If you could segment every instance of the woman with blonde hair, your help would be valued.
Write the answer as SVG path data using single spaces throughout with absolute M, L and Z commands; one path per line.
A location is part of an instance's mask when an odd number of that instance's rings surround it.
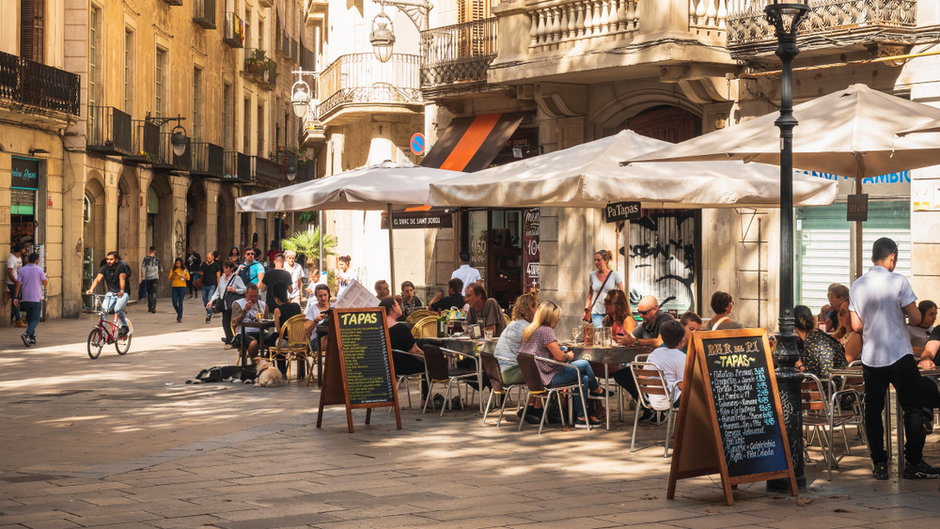
M 527 293 L 517 298 L 512 312 L 512 320 L 501 333 L 495 348 L 494 355 L 499 362 L 503 383 L 507 385 L 524 383 L 523 377 L 516 362 L 516 358 L 521 345 L 523 332 L 530 324 L 539 305 L 538 293 Z
M 554 330 L 561 318 L 563 312 L 553 301 L 541 303 L 531 323 L 524 329 L 519 354 L 529 354 L 537 357 L 548 358 L 561 362 L 572 362 L 570 367 L 544 362 L 536 362 L 542 383 L 558 385 L 580 382 L 581 389 L 586 398 L 589 394 L 598 395 L 604 394 L 587 360 L 573 360 L 574 354 L 564 350 L 560 347 Z M 576 418 L 575 428 L 586 428 L 589 420 L 592 426 L 601 423 L 595 417 L 587 417 L 581 400 L 578 398 L 574 400 Z
M 860 333 L 853 330 L 851 322 L 851 313 L 849 309 L 849 301 L 847 300 L 842 302 L 838 308 L 837 316 L 839 327 L 832 337 L 839 341 L 843 347 L 847 363 L 860 359 L 862 347 L 862 337 Z

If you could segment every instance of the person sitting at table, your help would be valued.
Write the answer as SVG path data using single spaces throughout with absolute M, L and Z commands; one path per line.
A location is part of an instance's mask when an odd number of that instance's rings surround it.
M 492 332 L 494 337 L 499 337 L 505 328 L 506 324 L 503 311 L 498 302 L 493 298 L 488 298 L 485 288 L 476 282 L 468 290 L 467 301 L 469 308 L 466 320 L 468 325 L 478 324 L 486 331 Z
M 235 301 L 232 305 L 232 322 L 235 332 L 233 343 L 236 347 L 242 347 L 242 327 L 243 322 L 255 321 L 263 318 L 267 311 L 267 305 L 259 299 L 259 290 L 257 284 L 249 283 L 245 288 L 245 297 Z M 245 332 L 245 338 L 248 343 L 247 354 L 251 359 L 257 355 L 258 339 L 260 335 L 260 327 L 246 327 Z
M 391 347 L 393 351 L 393 363 L 396 376 L 414 375 L 425 372 L 425 365 L 423 359 L 412 355 L 419 355 L 423 356 L 423 352 L 416 342 L 409 327 L 398 319 L 401 315 L 401 309 L 396 299 L 390 296 L 386 296 L 380 300 L 379 306 L 386 310 L 386 320 Z M 422 399 L 422 408 L 427 397 L 428 388 L 423 380 L 421 389 Z
M 794 308 L 794 330 L 799 338 L 798 345 L 800 356 L 798 367 L 803 370 L 813 374 L 822 379 L 829 379 L 833 369 L 843 369 L 847 367 L 845 352 L 839 341 L 818 328 L 816 318 L 811 309 L 803 305 L 799 305 Z
M 700 330 L 703 324 L 702 318 L 696 313 L 692 311 L 688 311 L 681 316 L 679 322 L 682 324 L 686 331 L 686 340 L 684 346 L 680 349 L 685 353 L 686 353 L 692 341 L 692 334 Z
M 668 313 L 661 311 L 657 299 L 653 296 L 644 296 L 638 304 L 638 311 L 643 320 L 642 324 L 636 327 L 633 332 L 633 336 L 637 339 L 637 343 L 641 345 L 650 345 L 656 347 L 663 343 L 660 337 L 660 333 L 661 325 L 667 321 L 674 320 L 673 316 Z
M 570 361 L 572 368 L 544 362 L 536 362 L 543 384 L 570 384 L 578 381 L 578 374 L 580 370 L 580 389 L 586 397 L 589 392 L 594 395 L 603 395 L 604 390 L 600 386 L 587 360 L 573 360 L 574 354 L 560 348 L 555 332 L 555 328 L 561 320 L 562 310 L 553 302 L 549 301 L 540 304 L 530 324 L 524 329 L 519 354 L 528 354 L 539 357 L 553 359 L 560 362 Z M 602 424 L 594 417 L 587 417 L 581 399 L 573 398 L 576 415 L 575 428 L 587 428 L 587 424 L 596 425 Z
M 843 303 L 849 301 L 849 288 L 843 284 L 837 283 L 829 284 L 827 291 L 828 304 L 821 307 L 819 317 L 819 322 L 826 324 L 825 332 L 832 332 L 839 328 L 838 312 Z
M 741 324 L 733 321 L 731 318 L 731 312 L 734 306 L 734 302 L 733 297 L 729 293 L 722 291 L 717 291 L 713 293 L 710 302 L 710 306 L 715 315 L 712 318 L 709 323 L 710 330 L 724 330 L 739 329 L 743 328 Z
M 281 328 L 288 319 L 294 316 L 302 313 L 301 307 L 298 303 L 289 301 L 288 292 L 288 286 L 282 283 L 276 283 L 272 288 L 275 307 L 273 311 L 274 325 L 272 332 L 263 337 L 264 344 L 268 347 L 276 347 L 279 339 L 281 338 L 280 333 Z M 283 358 L 278 361 L 278 367 L 281 372 L 286 375 L 287 365 Z M 303 363 L 298 368 L 298 377 L 303 379 L 305 375 Z M 258 345 L 253 342 L 249 344 L 249 348 L 257 349 Z
M 448 295 L 444 297 L 442 292 L 437 292 L 430 302 L 429 307 L 432 311 L 439 312 L 443 310 L 448 310 L 452 308 L 458 308 L 463 307 L 464 303 L 463 286 L 463 281 L 458 278 L 453 278 L 448 281 Z
M 305 312 L 305 331 L 310 338 L 312 351 L 321 351 L 320 336 L 316 333 L 316 328 L 326 317 L 330 308 L 330 303 L 331 292 L 328 285 L 324 284 L 317 284 L 314 289 L 315 300 L 309 300 L 307 308 Z
M 849 301 L 847 300 L 842 302 L 837 314 L 838 318 L 838 330 L 832 335 L 843 347 L 847 363 L 852 363 L 860 358 L 862 350 L 862 338 L 861 333 L 857 332 L 852 328 L 851 315 L 849 308 Z
M 602 323 L 604 327 L 609 327 L 611 330 L 611 338 L 619 344 L 626 346 L 635 345 L 636 339 L 632 334 L 637 325 L 623 291 L 618 289 L 612 289 L 607 292 L 603 303 L 605 308 L 605 315 Z
M 388 282 L 385 280 L 377 280 L 374 285 L 375 294 L 377 298 L 381 299 L 390 295 L 390 288 Z
M 673 319 L 663 323 L 661 330 L 661 337 L 664 345 L 655 349 L 649 356 L 647 361 L 655 365 L 662 371 L 670 398 L 665 395 L 649 394 L 649 402 L 653 409 L 659 411 L 668 410 L 670 406 L 678 407 L 683 385 L 685 366 L 687 355 L 681 350 L 686 344 L 686 329 L 680 322 Z
M 911 337 L 911 342 L 915 356 L 919 356 L 926 344 L 929 335 L 932 330 L 937 317 L 937 304 L 930 300 L 923 300 L 918 303 L 917 307 L 921 315 L 921 323 L 914 325 L 909 323 L 907 327 Z
M 422 307 L 422 300 L 415 295 L 415 286 L 413 282 L 409 281 L 404 281 L 401 285 L 401 293 L 397 298 L 402 309 L 402 316 L 401 320 L 405 320 L 409 315 Z
M 495 347 L 494 355 L 499 362 L 502 378 L 504 385 L 520 384 L 524 382 L 523 376 L 516 362 L 516 358 L 521 345 L 523 332 L 533 319 L 539 304 L 537 293 L 527 293 L 517 298 L 512 313 L 512 320 L 501 333 Z

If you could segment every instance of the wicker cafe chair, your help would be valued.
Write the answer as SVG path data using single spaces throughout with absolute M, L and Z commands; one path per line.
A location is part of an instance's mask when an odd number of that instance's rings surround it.
M 855 413 L 845 414 L 837 412 L 840 408 L 840 402 L 843 395 L 854 395 L 857 403 L 859 399 L 858 393 L 853 389 L 834 391 L 831 382 L 822 380 L 810 373 L 804 373 L 801 388 L 804 431 L 812 430 L 813 434 L 806 444 L 807 450 L 811 441 L 817 437 L 825 458 L 827 471 L 827 479 L 831 481 L 832 467 L 837 466 L 838 460 L 834 458 L 833 443 L 833 429 L 841 427 L 846 452 L 851 453 L 845 427 L 856 419 Z
M 451 406 L 451 392 L 454 385 L 461 382 L 467 383 L 477 381 L 477 373 L 476 369 L 450 367 L 447 361 L 447 356 L 457 357 L 462 355 L 455 352 L 445 350 L 433 344 L 425 344 L 421 346 L 424 353 L 424 357 L 428 382 L 428 394 L 422 414 L 427 411 L 428 403 L 432 400 L 433 388 L 434 384 L 446 384 L 447 388 L 444 405 L 441 410 L 441 417 L 446 408 Z
M 276 348 L 269 350 L 269 359 L 273 364 L 276 360 L 283 359 L 287 364 L 286 381 L 290 381 L 291 365 L 294 360 L 305 363 L 305 372 L 308 385 L 312 377 L 312 353 L 305 329 L 305 317 L 302 313 L 288 319 L 281 327 Z
M 497 422 L 497 429 L 500 425 L 509 397 L 509 393 L 514 389 L 518 387 L 521 396 L 522 385 L 515 384 L 507 385 L 503 382 L 501 373 L 502 373 L 498 360 L 492 353 L 486 352 L 480 352 L 480 358 L 485 375 L 489 377 L 491 391 L 484 410 L 482 422 L 485 426 L 488 413 L 493 402 L 494 395 L 498 395 L 502 396 L 502 402 L 499 415 Z
M 673 431 L 674 419 L 677 409 L 671 404 L 675 399 L 673 393 L 669 391 L 665 378 L 660 368 L 652 363 L 635 361 L 630 363 L 631 373 L 637 388 L 640 404 L 635 412 L 635 416 L 630 450 L 635 452 L 635 444 L 641 408 L 644 407 L 658 411 L 667 411 L 667 424 L 664 445 L 664 458 L 669 456 L 669 444 Z M 650 395 L 658 395 L 666 397 L 670 404 L 666 410 L 657 410 L 650 402 Z
M 517 361 L 524 378 L 527 389 L 523 411 L 523 418 L 528 408 L 528 402 L 530 398 L 538 398 L 544 403 L 538 433 L 541 434 L 545 421 L 551 397 L 555 396 L 560 411 L 562 409 L 561 392 L 574 391 L 580 389 L 580 369 L 576 381 L 569 384 L 551 384 L 545 385 L 542 381 L 536 362 L 541 361 L 577 368 L 568 364 L 523 353 L 517 356 Z M 578 395 L 582 400 L 583 410 L 587 411 L 584 395 Z M 565 413 L 561 412 L 561 416 L 563 429 L 565 425 Z M 521 430 L 524 420 L 519 420 L 518 430 Z M 586 421 L 588 430 L 591 428 L 590 421 Z
M 434 312 L 424 309 L 418 309 L 407 316 L 406 321 L 413 324 L 424 318 L 431 316 L 438 316 Z
M 411 331 L 414 338 L 422 338 L 437 337 L 437 316 L 428 316 L 416 321 Z

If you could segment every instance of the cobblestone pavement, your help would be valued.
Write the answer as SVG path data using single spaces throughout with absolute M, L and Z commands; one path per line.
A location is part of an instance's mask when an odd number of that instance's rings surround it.
M 664 499 L 669 460 L 662 457 L 661 427 L 643 426 L 639 435 L 640 451 L 628 451 L 632 422 L 616 423 L 612 431 L 561 430 L 553 425 L 540 437 L 531 426 L 518 433 L 513 424 L 483 426 L 476 411 L 423 415 L 413 410 L 403 410 L 404 430 L 395 431 L 393 417 L 383 410 L 373 414 L 373 425 L 363 425 L 364 412 L 355 412 L 356 434 L 346 433 L 343 407 L 327 408 L 323 430 L 314 428 L 318 391 L 294 382 L 283 388 L 263 389 L 241 384 L 185 385 L 203 367 L 233 363 L 235 352 L 222 350 L 218 323 L 205 324 L 196 300 L 187 300 L 185 322 L 177 325 L 168 300 L 161 300 L 157 314 L 148 314 L 140 304 L 130 306 L 136 329 L 130 353 L 120 357 L 107 347 L 98 360 L 88 359 L 83 341 L 94 323 L 90 316 L 41 324 L 38 345 L 25 350 L 14 327 L 0 329 L 0 410 L 3 456 L 0 460 L 0 527 L 218 528 L 361 527 L 574 527 L 585 529 L 633 525 L 648 528 L 789 527 L 910 527 L 940 519 L 938 481 L 872 481 L 864 447 L 858 445 L 829 482 L 815 464 L 807 468 L 809 487 L 799 499 L 765 492 L 763 482 L 739 487 L 735 506 L 725 506 L 715 478 L 706 477 L 680 481 L 677 500 Z M 939 434 L 928 437 L 928 459 L 940 464 Z

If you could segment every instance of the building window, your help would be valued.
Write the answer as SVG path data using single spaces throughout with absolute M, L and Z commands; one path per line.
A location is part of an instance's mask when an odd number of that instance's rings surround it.
M 132 110 L 133 98 L 133 37 L 134 35 L 132 30 L 126 28 L 124 38 L 124 68 L 123 72 L 124 78 L 124 111 L 129 114 L 133 114 Z
M 259 156 L 264 156 L 264 107 L 260 103 L 257 107 L 257 116 L 256 114 L 257 125 L 256 129 L 257 133 L 257 150 L 256 154 Z
M 44 63 L 44 22 L 45 0 L 21 0 L 20 49 L 20 56 L 36 62 Z
M 264 21 L 259 18 L 258 25 L 258 46 L 257 44 L 258 49 L 265 50 L 264 37 L 265 36 L 264 31 Z
M 233 133 L 234 125 L 234 117 L 235 113 L 233 97 L 233 88 L 231 83 L 223 83 L 223 89 L 222 106 L 221 113 L 223 129 L 223 145 L 226 150 L 235 150 Z
M 98 105 L 102 103 L 103 96 L 102 92 L 103 88 L 101 78 L 101 8 L 93 5 L 90 10 L 89 23 L 89 49 L 88 58 L 89 62 L 88 85 L 88 104 L 91 106 Z
M 246 97 L 243 104 L 243 118 L 242 122 L 243 126 L 243 154 L 251 154 L 250 145 L 251 147 L 250 136 L 251 121 L 250 116 L 250 99 Z
M 166 78 L 167 58 L 167 52 L 164 48 L 156 47 L 155 74 L 155 104 L 154 111 L 157 116 L 166 116 Z
M 198 67 L 194 67 L 193 74 L 193 94 L 192 117 L 192 129 L 193 137 L 205 140 L 202 136 L 202 118 L 203 114 L 202 107 L 202 69 Z

